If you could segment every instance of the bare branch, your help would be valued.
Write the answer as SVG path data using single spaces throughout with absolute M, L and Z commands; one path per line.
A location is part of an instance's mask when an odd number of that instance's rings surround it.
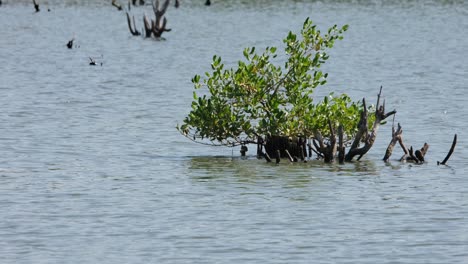
M 36 12 L 40 12 L 39 4 L 35 1 L 37 0 L 33 0 L 33 4 L 36 11 Z
M 115 6 L 120 12 L 122 10 L 122 6 L 116 2 L 118 1 L 116 0 L 112 0 L 112 5 Z
M 364 155 L 368 152 L 373 145 L 375 141 L 379 127 L 381 122 L 389 116 L 395 114 L 396 112 L 395 110 L 385 114 L 385 105 L 380 106 L 380 99 L 382 91 L 382 87 L 381 85 L 377 100 L 377 106 L 375 114 L 375 120 L 373 124 L 372 130 L 369 135 L 367 125 L 367 112 L 365 104 L 365 100 L 363 99 L 364 110 L 361 114 L 361 120 L 360 120 L 358 133 L 357 133 L 352 145 L 345 158 L 346 161 L 351 161 L 355 156 L 359 156 L 358 160 Z M 363 147 L 359 148 L 359 144 L 362 138 L 365 134 L 367 134 L 365 138 L 364 145 Z
M 446 165 L 446 163 L 454 151 L 457 141 L 457 134 L 455 134 L 454 137 L 451 148 L 450 148 L 449 152 L 445 158 L 442 162 L 437 162 L 438 166 L 439 164 L 442 165 Z

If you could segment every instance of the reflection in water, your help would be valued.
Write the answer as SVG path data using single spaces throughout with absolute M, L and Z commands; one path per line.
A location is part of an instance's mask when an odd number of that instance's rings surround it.
M 374 175 L 378 177 L 380 168 L 372 161 L 364 161 L 348 163 L 343 165 L 337 164 L 326 164 L 322 161 L 314 160 L 310 160 L 306 163 L 300 162 L 295 163 L 287 162 L 283 162 L 279 164 L 272 163 L 268 163 L 263 160 L 259 160 L 253 157 L 250 158 L 213 156 L 214 157 L 193 157 L 188 160 L 187 173 L 191 179 L 199 182 L 210 181 L 216 181 L 227 182 L 231 181 L 239 183 L 254 184 L 260 182 L 264 183 L 267 180 L 271 180 L 272 184 L 278 183 L 287 188 L 303 188 L 312 182 L 327 179 L 328 177 L 343 176 L 367 176 Z

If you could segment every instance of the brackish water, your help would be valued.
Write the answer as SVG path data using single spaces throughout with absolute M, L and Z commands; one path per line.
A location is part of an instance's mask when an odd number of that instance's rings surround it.
M 43 11 L 35 14 L 30 1 L 3 1 L 0 12 L 0 263 L 468 263 L 468 190 L 466 128 L 468 124 L 467 92 L 468 5 L 462 1 L 254 1 L 216 1 L 208 8 L 200 1 L 183 2 L 179 10 L 171 6 L 166 14 L 171 31 L 164 34 L 166 41 L 157 41 L 130 36 L 124 15 L 105 1 L 41 1 Z M 318 99 L 332 91 L 348 93 L 355 101 L 364 97 L 373 104 L 381 84 L 387 108 L 398 110 L 395 122 L 402 123 L 406 145 L 418 148 L 426 142 L 431 144 L 425 165 L 400 164 L 401 149 L 396 148 L 390 164 L 380 161 L 391 136 L 391 122 L 381 128 L 375 146 L 361 161 L 340 166 L 311 161 L 306 164 L 271 164 L 255 159 L 251 150 L 247 159 L 239 158 L 239 149 L 209 147 L 196 144 L 181 136 L 175 129 L 190 109 L 192 94 L 191 77 L 209 70 L 213 54 L 219 55 L 231 66 L 241 58 L 244 47 L 282 46 L 281 40 L 289 30 L 298 31 L 307 16 L 324 30 L 334 24 L 351 26 L 343 41 L 337 42 L 325 69 L 329 74 L 329 84 L 316 90 Z M 445 156 L 456 132 L 459 143 L 447 166 L 436 166 Z M 131 8 L 140 28 L 143 12 L 151 14 L 151 6 Z M 74 35 L 76 47 L 70 51 L 64 46 Z M 89 57 L 95 58 L 102 66 L 89 67 Z

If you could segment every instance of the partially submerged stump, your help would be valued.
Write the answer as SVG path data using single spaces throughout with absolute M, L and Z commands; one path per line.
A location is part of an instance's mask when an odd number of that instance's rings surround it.
M 401 126 L 398 122 L 398 127 L 395 131 L 394 125 L 392 125 L 392 139 L 387 148 L 383 159 L 386 163 L 392 154 L 395 144 L 398 142 L 402 149 L 404 153 L 400 160 L 402 162 L 413 162 L 417 164 L 421 164 L 425 162 L 425 156 L 429 148 L 429 144 L 425 143 L 422 148 L 414 151 L 412 145 L 409 150 L 404 144 L 402 135 L 403 131 Z
M 161 7 L 159 0 L 155 0 L 157 1 L 152 1 L 152 5 L 154 14 L 156 19 L 149 19 L 145 13 L 143 19 L 144 28 L 145 32 L 145 37 L 149 38 L 153 36 L 157 39 L 161 39 L 161 35 L 165 32 L 171 31 L 172 30 L 166 27 L 167 23 L 167 19 L 164 15 L 169 5 L 170 0 L 165 0 L 164 4 Z M 137 30 L 137 29 L 134 17 L 132 17 L 133 25 L 129 14 L 127 11 L 127 22 L 129 29 L 130 33 L 134 36 L 138 36 L 142 34 Z M 137 1 L 133 1 L 134 4 Z
M 399 160 L 401 160 L 405 159 L 409 154 L 408 150 L 407 149 L 403 142 L 402 135 L 403 131 L 401 126 L 398 122 L 398 129 L 397 127 L 396 131 L 394 126 L 392 126 L 392 139 L 387 148 L 385 154 L 383 158 L 384 161 L 387 162 L 392 154 L 395 146 L 397 142 L 399 143 L 402 148 L 404 152 L 404 156 Z
M 164 16 L 165 13 L 169 5 L 170 1 L 171 0 L 165 0 L 165 1 L 161 8 L 158 0 L 152 2 L 153 11 L 155 15 L 155 20 L 151 20 L 151 24 L 150 22 L 146 16 L 145 14 L 144 18 L 144 22 L 146 34 L 146 38 L 151 36 L 148 36 L 148 32 L 151 32 L 154 36 L 156 38 L 160 38 L 163 33 L 164 32 L 168 32 L 172 30 L 167 28 L 166 29 L 167 20 Z

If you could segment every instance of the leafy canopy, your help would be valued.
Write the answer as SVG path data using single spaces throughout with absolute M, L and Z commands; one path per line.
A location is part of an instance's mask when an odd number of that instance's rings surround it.
M 197 74 L 192 80 L 196 89 L 193 94 L 192 110 L 177 129 L 185 136 L 195 141 L 207 139 L 218 145 L 231 146 L 256 142 L 258 136 L 272 135 L 301 136 L 310 137 L 319 131 L 325 138 L 331 135 L 329 120 L 333 126 L 343 125 L 345 134 L 348 138 L 356 133 L 362 104 L 353 102 L 345 93 L 335 97 L 333 93 L 314 105 L 312 94 L 315 88 L 326 83 L 327 74 L 320 71 L 320 66 L 328 60 L 327 50 L 333 47 L 335 40 L 341 40 L 343 33 L 348 29 L 347 24 L 339 29 L 336 25 L 330 28 L 323 36 L 310 19 L 305 19 L 300 36 L 290 32 L 283 41 L 285 45 L 286 60 L 283 67 L 276 65 L 272 62 L 277 56 L 277 47 L 268 47 L 261 53 L 256 53 L 255 47 L 247 48 L 243 51 L 244 61 L 239 61 L 236 68 L 225 69 L 220 57 L 215 55 L 211 64 L 212 72 L 207 72 L 203 79 Z M 201 90 L 201 97 L 196 93 Z

